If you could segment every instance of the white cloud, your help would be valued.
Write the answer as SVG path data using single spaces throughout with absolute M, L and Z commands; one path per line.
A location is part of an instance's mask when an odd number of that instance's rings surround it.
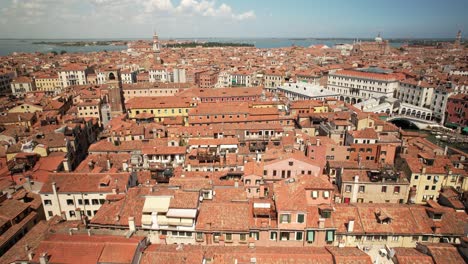
M 216 7 L 215 1 L 203 0 L 198 1 L 196 0 L 182 0 L 178 6 L 174 9 L 180 14 L 188 14 L 199 15 L 207 17 L 211 17 L 228 18 L 232 19 L 241 20 L 255 18 L 255 14 L 253 10 L 243 13 L 239 14 L 235 14 L 230 6 L 224 3 Z
M 167 32 L 179 32 L 176 34 L 184 34 L 184 32 L 196 33 L 195 29 L 196 25 L 203 24 L 205 29 L 209 28 L 215 31 L 219 28 L 220 23 L 226 23 L 224 27 L 231 25 L 228 21 L 241 21 L 255 18 L 255 13 L 251 10 L 241 12 L 237 11 L 223 0 L 179 0 L 141 0 L 11 0 L 4 5 L 0 7 L 0 34 L 9 32 L 5 28 L 22 28 L 18 34 L 40 36 L 45 33 L 50 35 L 74 32 L 85 35 L 112 35 L 141 32 L 146 28 L 154 27 L 165 28 Z M 220 22 L 213 24 L 213 19 Z M 186 30 L 178 30 L 182 27 Z
M 151 0 L 147 1 L 143 1 L 142 4 L 144 7 L 145 12 L 151 12 L 149 13 L 156 11 L 172 11 L 174 8 L 172 4 L 171 0 Z

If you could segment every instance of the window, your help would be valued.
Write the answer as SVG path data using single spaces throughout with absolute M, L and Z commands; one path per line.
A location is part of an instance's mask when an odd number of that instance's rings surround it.
M 419 236 L 413 236 L 412 239 L 413 243 L 414 242 L 419 240 Z
M 431 188 L 431 190 L 436 190 L 436 185 L 433 185 Z
M 105 202 L 105 199 L 99 199 L 99 203 L 102 204 L 106 203 Z
M 281 214 L 281 221 L 279 222 L 284 223 L 290 223 L 291 217 L 291 215 L 289 214 Z
M 295 236 L 296 240 L 300 241 L 303 240 L 303 233 L 301 232 L 296 232 L 296 238 Z
M 256 239 L 254 240 L 259 240 L 259 232 L 250 232 L 249 237 Z
M 226 241 L 232 241 L 232 234 L 230 233 L 226 233 L 225 236 Z
M 92 205 L 99 205 L 99 203 L 98 199 L 92 199 Z
M 285 240 L 289 240 L 289 232 L 281 232 L 280 235 L 280 239 L 284 241 Z
M 300 223 L 304 223 L 304 214 L 298 214 L 297 217 L 297 222 Z
M 246 239 L 246 234 L 240 234 L 240 241 L 245 241 Z
M 52 201 L 50 200 L 44 200 L 44 204 L 47 205 L 51 206 L 52 205 Z
M 270 232 L 270 240 L 277 240 L 277 232 Z
M 425 242 L 429 241 L 429 236 L 422 236 L 422 241 Z
M 359 192 L 361 193 L 365 192 L 365 186 L 361 186 L 363 185 L 359 186 Z
M 387 191 L 387 186 L 382 186 L 381 192 L 384 193 L 388 192 Z
M 427 184 L 425 187 L 425 190 L 429 190 L 429 186 Z
M 326 241 L 329 242 L 333 242 L 334 240 L 334 231 L 332 230 L 328 230 L 330 231 L 326 231 Z
M 351 192 L 352 188 L 352 186 L 350 185 L 346 185 L 345 188 L 345 192 Z
M 74 203 L 73 199 L 68 199 L 66 200 L 67 204 L 68 205 L 74 205 Z
M 78 199 L 78 203 L 79 205 L 83 205 L 83 200 L 82 199 Z
M 414 178 L 416 181 L 419 177 L 419 175 L 415 175 Z
M 197 232 L 196 235 L 196 240 L 203 240 L 203 233 L 199 232 Z
M 307 240 L 310 244 L 311 243 L 314 241 L 315 231 L 309 230 L 307 232 Z
M 75 217 L 76 215 L 75 211 L 71 210 L 69 212 L 69 216 L 71 217 Z
M 393 236 L 392 239 L 392 241 L 396 242 L 399 241 L 399 236 Z
M 219 241 L 221 234 L 219 233 L 215 233 L 214 232 L 213 237 L 214 242 L 219 242 Z
M 53 212 L 52 211 L 48 211 L 48 216 L 51 217 L 53 216 Z
M 90 204 L 89 199 L 85 199 L 85 201 L 84 199 L 85 205 L 89 205 Z
M 318 198 L 318 191 L 314 191 L 316 190 L 312 191 L 312 194 L 311 192 L 312 195 L 313 200 L 314 199 Z
M 394 189 L 394 193 L 396 193 L 396 194 L 400 193 L 400 186 L 395 186 Z
M 277 176 L 277 171 L 275 170 L 273 170 L 273 176 Z
M 264 176 L 268 175 L 267 174 L 267 170 L 264 170 L 263 173 Z
M 427 180 L 431 180 L 431 176 L 429 176 L 431 175 L 427 176 Z
M 329 198 L 329 194 L 330 196 L 329 191 L 324 191 L 323 194 L 324 199 L 325 198 Z

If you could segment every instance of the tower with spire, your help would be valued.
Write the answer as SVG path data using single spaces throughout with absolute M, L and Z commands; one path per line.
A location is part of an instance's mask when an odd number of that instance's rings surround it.
M 154 32 L 153 37 L 153 53 L 154 61 L 156 64 L 160 64 L 161 63 L 160 52 L 160 45 L 158 36 L 156 32 Z
M 462 38 L 461 34 L 461 30 L 459 30 L 456 37 L 454 44 L 455 49 L 456 48 L 459 48 L 461 44 L 461 38 Z

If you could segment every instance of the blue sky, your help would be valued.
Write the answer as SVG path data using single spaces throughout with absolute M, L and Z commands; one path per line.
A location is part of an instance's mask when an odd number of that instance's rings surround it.
M 0 38 L 148 38 L 155 28 L 162 38 L 193 37 L 336 37 L 359 38 L 373 37 L 380 31 L 384 37 L 425 38 L 453 38 L 458 30 L 468 31 L 468 0 L 395 0 L 389 1 L 369 0 L 208 0 L 0 0 Z

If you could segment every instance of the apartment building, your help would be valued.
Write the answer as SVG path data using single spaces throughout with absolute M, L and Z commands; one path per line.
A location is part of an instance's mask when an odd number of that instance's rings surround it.
M 125 193 L 128 188 L 136 185 L 136 179 L 135 175 L 128 173 L 71 173 L 58 173 L 50 174 L 47 181 L 42 187 L 39 193 L 41 197 L 47 219 L 51 219 L 54 215 L 58 215 L 67 220 L 81 220 L 85 218 L 92 219 L 99 209 L 106 201 L 106 195 L 113 194 Z
M 352 169 L 342 169 L 337 171 L 336 178 L 336 183 L 339 189 L 342 198 L 341 202 L 349 204 L 350 203 L 400 203 L 402 204 L 407 202 L 410 188 L 410 184 L 405 176 L 391 170 L 382 170 Z
M 186 123 L 189 115 L 189 110 L 196 107 L 196 102 L 189 98 L 184 98 L 169 96 L 162 96 L 156 97 L 136 97 L 131 99 L 126 102 L 126 108 L 130 119 L 144 119 L 149 118 L 153 119 L 158 122 L 161 122 L 168 118 L 182 117 Z
M 398 90 L 396 94 L 396 98 L 397 98 L 402 102 L 420 107 L 429 108 L 432 103 L 432 99 L 435 87 L 435 86 L 424 81 L 418 81 L 410 79 L 407 79 L 400 82 Z
M 1 69 L 0 72 L 0 94 L 6 94 L 10 92 L 11 90 L 11 84 L 12 80 L 16 77 L 16 72 L 12 71 L 9 71 Z
M 62 88 L 62 82 L 59 78 L 58 75 L 48 74 L 40 74 L 42 75 L 35 76 L 34 81 L 35 81 L 36 89 L 39 91 L 43 91 L 53 93 L 58 93 Z
M 141 83 L 123 84 L 122 89 L 124 98 L 126 102 L 131 99 L 137 97 L 146 97 L 167 96 L 174 96 L 179 92 L 186 89 L 190 88 L 189 84 L 183 83 L 165 83 L 155 82 L 153 83 Z
M 67 64 L 69 65 L 62 66 L 58 71 L 59 78 L 62 84 L 63 89 L 64 88 L 75 85 L 86 85 L 87 83 L 87 78 L 88 68 L 86 65 L 76 64 Z
M 421 152 L 416 156 L 404 158 L 403 170 L 410 183 L 411 188 L 409 198 L 410 203 L 422 204 L 426 203 L 430 200 L 437 200 L 439 196 L 440 192 L 443 187 L 453 187 L 458 190 L 468 190 L 468 185 L 466 177 L 464 177 L 465 173 L 464 171 L 453 167 L 453 166 L 450 160 L 441 156 L 430 155 L 426 152 Z
M 399 86 L 399 82 L 402 77 L 394 73 L 388 71 L 376 70 L 371 68 L 372 69 L 340 70 L 329 74 L 326 88 L 341 95 L 339 99 L 348 103 L 355 104 L 370 98 L 379 98 L 383 96 L 390 98 L 394 96 Z
M 21 77 L 14 78 L 11 82 L 11 90 L 12 94 L 18 97 L 23 97 L 27 94 L 25 93 L 31 92 L 36 90 L 36 88 L 34 80 L 28 77 L 24 76 L 19 76 Z

